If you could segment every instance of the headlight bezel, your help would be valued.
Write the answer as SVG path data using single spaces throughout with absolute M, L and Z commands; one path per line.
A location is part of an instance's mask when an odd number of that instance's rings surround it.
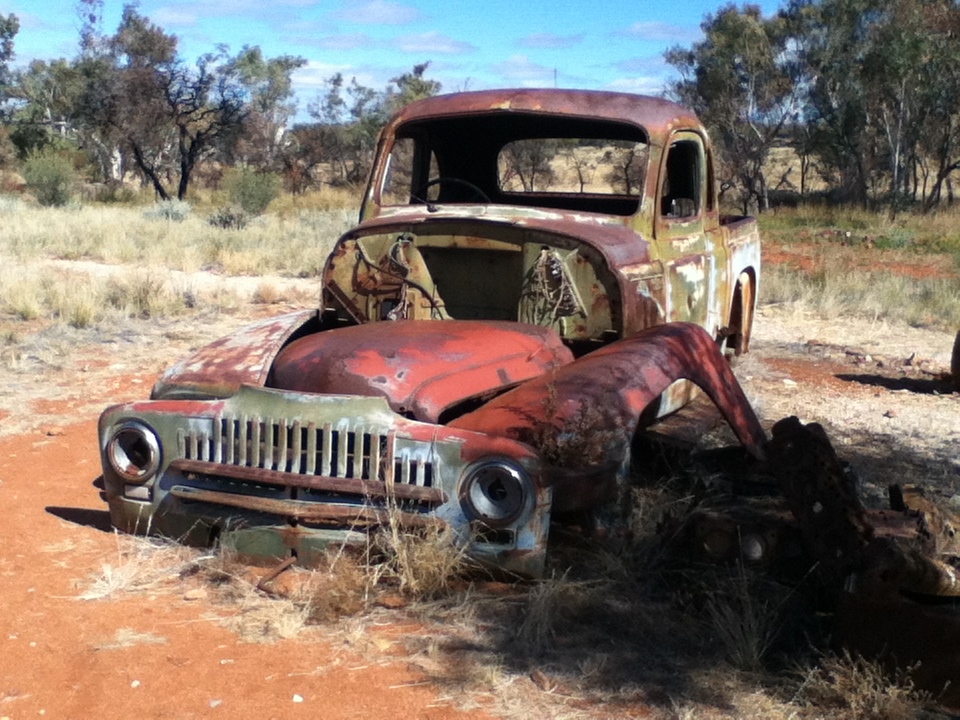
M 127 419 L 114 426 L 104 447 L 104 455 L 110 467 L 125 483 L 142 485 L 152 479 L 160 469 L 162 454 L 160 441 L 155 431 L 149 425 L 139 420 Z
M 513 525 L 530 514 L 534 506 L 536 493 L 530 476 L 520 464 L 510 458 L 492 457 L 470 464 L 462 474 L 458 492 L 461 508 L 468 518 L 482 523 L 492 528 L 503 528 Z

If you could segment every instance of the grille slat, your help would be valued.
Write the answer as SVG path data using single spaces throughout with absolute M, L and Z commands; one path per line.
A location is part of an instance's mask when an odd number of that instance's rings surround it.
M 332 427 L 330 423 L 326 423 L 323 428 L 322 439 L 322 457 L 321 466 L 319 474 L 327 476 L 331 475 L 332 449 Z
M 260 464 L 261 438 L 261 424 L 257 422 L 251 423 L 250 444 L 250 467 L 258 467 Z
M 240 420 L 240 426 L 238 442 L 239 446 L 238 450 L 237 465 L 243 466 L 247 466 L 248 434 L 248 420 L 246 416 L 243 416 Z
M 213 419 L 214 438 L 212 439 L 213 453 L 212 461 L 216 463 L 222 462 L 223 458 L 223 444 L 222 440 L 223 436 L 223 419 L 222 414 L 218 413 Z
M 381 448 L 381 442 L 382 436 L 378 434 L 370 434 L 370 441 L 369 472 L 371 480 L 380 480 Z
M 239 467 L 256 468 L 284 473 L 373 481 L 388 484 L 394 481 L 409 486 L 431 487 L 434 465 L 419 452 L 410 452 L 409 444 L 395 453 L 396 441 L 393 432 L 382 432 L 361 426 L 353 429 L 334 429 L 331 423 L 318 424 L 313 422 L 303 425 L 298 419 L 292 422 L 241 415 L 221 414 L 212 419 L 212 432 L 195 427 L 181 428 L 177 431 L 177 452 L 180 459 L 210 462 Z
M 302 439 L 302 432 L 300 420 L 296 420 L 293 425 L 292 434 L 293 438 L 292 451 L 290 458 L 290 472 L 299 474 L 301 465 Z M 285 458 L 278 469 L 282 470 L 286 470 Z
M 305 474 L 311 475 L 316 473 L 317 439 L 317 431 L 316 424 L 312 422 L 308 424 L 307 433 L 307 449 Z

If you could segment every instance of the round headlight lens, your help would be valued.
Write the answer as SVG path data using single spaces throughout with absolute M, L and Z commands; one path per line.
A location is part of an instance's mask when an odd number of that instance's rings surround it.
M 148 426 L 136 421 L 128 421 L 118 427 L 106 446 L 106 457 L 112 468 L 127 481 L 133 483 L 142 483 L 150 479 L 158 470 L 160 462 L 160 450 L 158 438 Z
M 524 472 L 512 463 L 504 460 L 495 460 L 476 465 L 469 469 L 460 490 L 461 503 L 468 515 L 491 526 L 505 526 L 517 519 L 526 507 L 530 493 L 530 484 Z

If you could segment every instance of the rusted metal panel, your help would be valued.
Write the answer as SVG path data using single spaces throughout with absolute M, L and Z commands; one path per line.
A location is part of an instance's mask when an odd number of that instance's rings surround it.
M 619 465 L 625 461 L 631 440 L 643 411 L 677 380 L 687 379 L 702 388 L 718 408 L 746 449 L 757 458 L 763 458 L 766 434 L 715 342 L 700 327 L 687 323 L 674 323 L 653 328 L 605 347 L 500 396 L 481 408 L 450 422 L 451 426 L 491 435 L 502 435 L 540 446 L 557 442 L 570 433 L 595 433 L 606 445 L 603 464 Z M 584 427 L 585 409 L 589 409 L 588 426 Z
M 172 470 L 189 475 L 226 477 L 254 483 L 338 493 L 345 493 L 366 498 L 392 498 L 436 505 L 446 502 L 448 498 L 442 489 L 390 482 L 384 483 L 360 479 L 323 476 L 307 476 L 253 467 L 239 466 L 192 460 L 178 459 L 169 464 Z
M 602 120 L 628 122 L 656 131 L 665 132 L 674 127 L 699 127 L 699 122 L 694 114 L 684 107 L 664 99 L 610 92 L 552 89 L 506 89 L 441 95 L 409 104 L 391 120 L 391 125 L 427 118 L 460 115 L 479 115 L 498 112 L 525 112 L 588 118 Z
M 314 502 L 269 498 L 200 489 L 188 486 L 174 485 L 169 494 L 184 501 L 210 504 L 264 513 L 309 522 L 338 522 L 350 527 L 375 524 L 388 524 L 392 521 L 406 527 L 421 527 L 440 524 L 440 520 L 428 515 L 413 513 L 393 508 L 384 509 L 362 505 Z
M 602 254 L 611 267 L 650 261 L 650 248 L 647 240 L 618 219 L 593 214 L 510 206 L 487 206 L 481 211 L 460 206 L 446 208 L 442 206 L 432 212 L 419 205 L 385 208 L 382 215 L 364 221 L 344 237 L 352 238 L 371 233 L 399 234 L 405 232 L 416 232 L 416 228 L 426 224 L 438 227 L 437 234 L 446 231 L 450 234 L 467 234 L 482 238 L 516 237 L 515 231 L 511 234 L 510 227 L 564 237 L 588 244 Z
M 436 422 L 443 410 L 466 400 L 511 387 L 571 361 L 573 357 L 554 332 L 547 328 L 516 323 L 456 321 L 399 321 L 369 326 L 356 326 L 308 336 L 293 342 L 280 353 L 275 364 L 271 384 L 282 389 L 300 392 L 329 393 L 384 397 L 396 412 L 407 413 L 420 420 Z
M 192 356 L 175 364 L 163 374 L 154 387 L 152 394 L 153 398 L 226 397 L 234 393 L 244 384 L 262 385 L 269 374 L 275 355 L 291 336 L 317 317 L 315 309 L 283 315 L 256 323 L 207 345 Z

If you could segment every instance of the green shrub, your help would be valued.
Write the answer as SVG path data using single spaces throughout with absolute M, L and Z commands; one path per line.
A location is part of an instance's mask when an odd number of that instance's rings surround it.
M 94 200 L 107 204 L 129 204 L 136 200 L 137 196 L 137 192 L 132 188 L 119 182 L 110 182 L 97 185 L 94 192 Z
M 168 200 L 159 202 L 143 211 L 144 217 L 148 219 L 165 220 L 172 222 L 183 222 L 189 215 L 192 209 L 190 204 L 186 201 L 174 200 Z
M 229 172 L 225 180 L 225 185 L 231 202 L 241 208 L 246 213 L 253 216 L 262 214 L 273 200 L 278 196 L 281 186 L 281 180 L 277 175 L 270 173 L 260 173 L 247 169 L 242 169 Z
M 208 221 L 210 225 L 224 229 L 228 229 L 241 230 L 245 228 L 249 220 L 247 213 L 241 208 L 233 206 L 228 206 L 217 210 L 214 214 L 209 217 Z
M 55 154 L 42 154 L 31 156 L 23 166 L 22 174 L 28 188 L 40 204 L 44 206 L 64 206 L 69 202 L 74 178 L 74 170 L 73 165 L 69 159 Z

